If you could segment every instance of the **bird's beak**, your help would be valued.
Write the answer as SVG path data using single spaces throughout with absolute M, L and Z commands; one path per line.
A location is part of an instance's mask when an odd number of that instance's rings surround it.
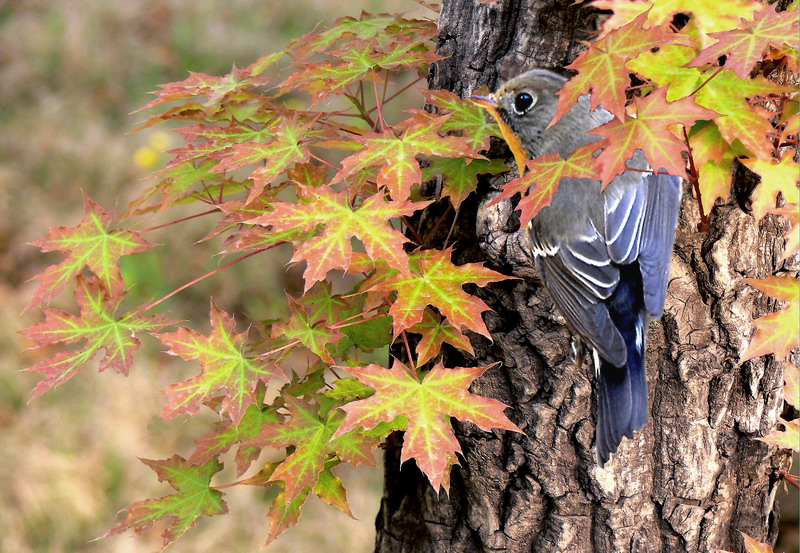
M 497 109 L 497 104 L 495 99 L 493 95 L 485 96 L 479 96 L 476 95 L 468 97 L 472 102 L 488 110 L 493 111 Z
M 469 100 L 486 109 L 494 118 L 497 122 L 504 138 L 508 144 L 514 156 L 518 168 L 518 172 L 521 177 L 525 172 L 525 165 L 529 158 L 525 149 L 522 145 L 519 138 L 502 118 L 498 110 L 498 105 L 494 95 L 490 94 L 489 96 L 470 96 Z

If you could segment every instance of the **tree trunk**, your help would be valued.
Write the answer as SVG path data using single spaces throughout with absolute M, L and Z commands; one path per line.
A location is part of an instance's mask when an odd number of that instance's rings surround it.
M 697 232 L 698 211 L 687 187 L 684 196 L 664 316 L 650 325 L 647 353 L 651 420 L 645 428 L 623 443 L 604 470 L 597 467 L 592 448 L 596 411 L 592 366 L 574 366 L 569 355 L 569 336 L 548 295 L 536 281 L 509 202 L 486 206 L 497 193 L 496 186 L 486 182 L 461 208 L 456 224 L 454 262 L 482 262 L 505 273 L 525 278 L 474 290 L 494 310 L 484 316 L 494 342 L 474 335 L 475 357 L 445 351 L 448 365 L 501 363 L 476 382 L 472 391 L 501 400 L 512 407 L 506 413 L 527 433 L 484 432 L 469 424 L 453 423 L 463 450 L 462 466 L 453 469 L 450 493 L 437 495 L 412 461 L 399 467 L 399 449 L 390 449 L 385 456 L 385 490 L 377 520 L 376 552 L 558 552 L 581 553 L 628 552 L 711 552 L 717 548 L 742 551 L 739 529 L 762 541 L 775 541 L 778 515 L 773 501 L 782 471 L 788 470 L 790 456 L 755 439 L 774 428 L 781 408 L 783 366 L 767 356 L 740 364 L 738 360 L 752 333 L 752 319 L 769 311 L 766 296 L 745 284 L 741 277 L 765 277 L 777 271 L 787 226 L 770 215 L 759 224 L 742 207 L 753 187 L 742 167 L 737 173 L 737 201 L 714 208 L 709 234 Z M 493 90 L 499 81 L 532 67 L 560 68 L 571 62 L 602 21 L 604 12 L 568 1 L 509 0 L 486 6 L 471 0 L 445 0 L 440 20 L 440 53 L 450 57 L 432 66 L 428 85 L 466 95 L 485 83 Z M 444 211 L 439 204 L 421 218 L 432 226 Z M 445 235 L 449 224 L 439 225 Z

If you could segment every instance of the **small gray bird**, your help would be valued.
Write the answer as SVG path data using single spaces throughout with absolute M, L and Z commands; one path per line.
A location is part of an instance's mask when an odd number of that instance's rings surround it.
M 535 264 L 544 284 L 580 344 L 585 343 L 592 348 L 597 379 L 598 409 L 595 439 L 598 463 L 602 467 L 617 449 L 624 435 L 629 438 L 647 422 L 648 404 L 644 357 L 646 336 L 649 320 L 660 316 L 663 309 L 681 196 L 681 178 L 653 172 L 628 171 L 616 177 L 602 193 L 599 181 L 587 179 L 563 179 L 550 205 L 541 210 L 526 229 Z M 565 158 L 578 147 L 601 139 L 588 133 L 614 117 L 601 107 L 590 111 L 590 97 L 586 95 L 552 127 L 546 128 L 555 116 L 558 100 L 557 93 L 568 79 L 546 70 L 536 69 L 513 78 L 490 97 L 471 97 L 496 118 L 521 170 L 526 160 L 556 151 Z M 637 169 L 652 170 L 638 149 L 627 167 Z M 574 348 L 578 358 L 583 347 Z

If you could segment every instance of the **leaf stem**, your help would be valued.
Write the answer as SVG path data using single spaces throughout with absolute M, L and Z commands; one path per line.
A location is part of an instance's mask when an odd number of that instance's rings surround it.
M 182 291 L 199 282 L 215 274 L 220 271 L 225 269 L 246 259 L 269 249 L 270 248 L 261 248 L 245 255 L 217 268 L 183 285 L 157 300 L 149 304 L 141 310 L 144 312 L 151 309 Z
M 158 225 L 146 228 L 137 232 L 147 232 L 162 228 L 183 222 L 191 219 L 196 218 L 220 211 L 217 209 L 212 209 L 200 213 L 188 216 L 183 218 Z

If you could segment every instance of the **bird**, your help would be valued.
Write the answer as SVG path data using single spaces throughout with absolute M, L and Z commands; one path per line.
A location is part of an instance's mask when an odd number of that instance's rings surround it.
M 681 198 L 681 178 L 651 169 L 641 151 L 637 149 L 626 171 L 614 178 L 602 192 L 599 180 L 580 178 L 563 178 L 549 206 L 543 208 L 529 223 L 524 232 L 542 282 L 573 335 L 573 361 L 583 363 L 582 351 L 591 349 L 596 378 L 597 416 L 595 428 L 595 444 L 597 464 L 603 468 L 624 438 L 630 438 L 648 422 L 648 389 L 645 365 L 645 350 L 648 322 L 662 315 Z M 568 79 L 548 69 L 533 69 L 508 80 L 493 94 L 469 98 L 486 109 L 497 121 L 522 175 L 527 160 L 556 152 L 565 158 L 577 148 L 602 138 L 590 132 L 614 117 L 600 105 L 593 111 L 589 94 L 581 96 L 576 104 L 551 127 L 558 105 L 558 94 Z

